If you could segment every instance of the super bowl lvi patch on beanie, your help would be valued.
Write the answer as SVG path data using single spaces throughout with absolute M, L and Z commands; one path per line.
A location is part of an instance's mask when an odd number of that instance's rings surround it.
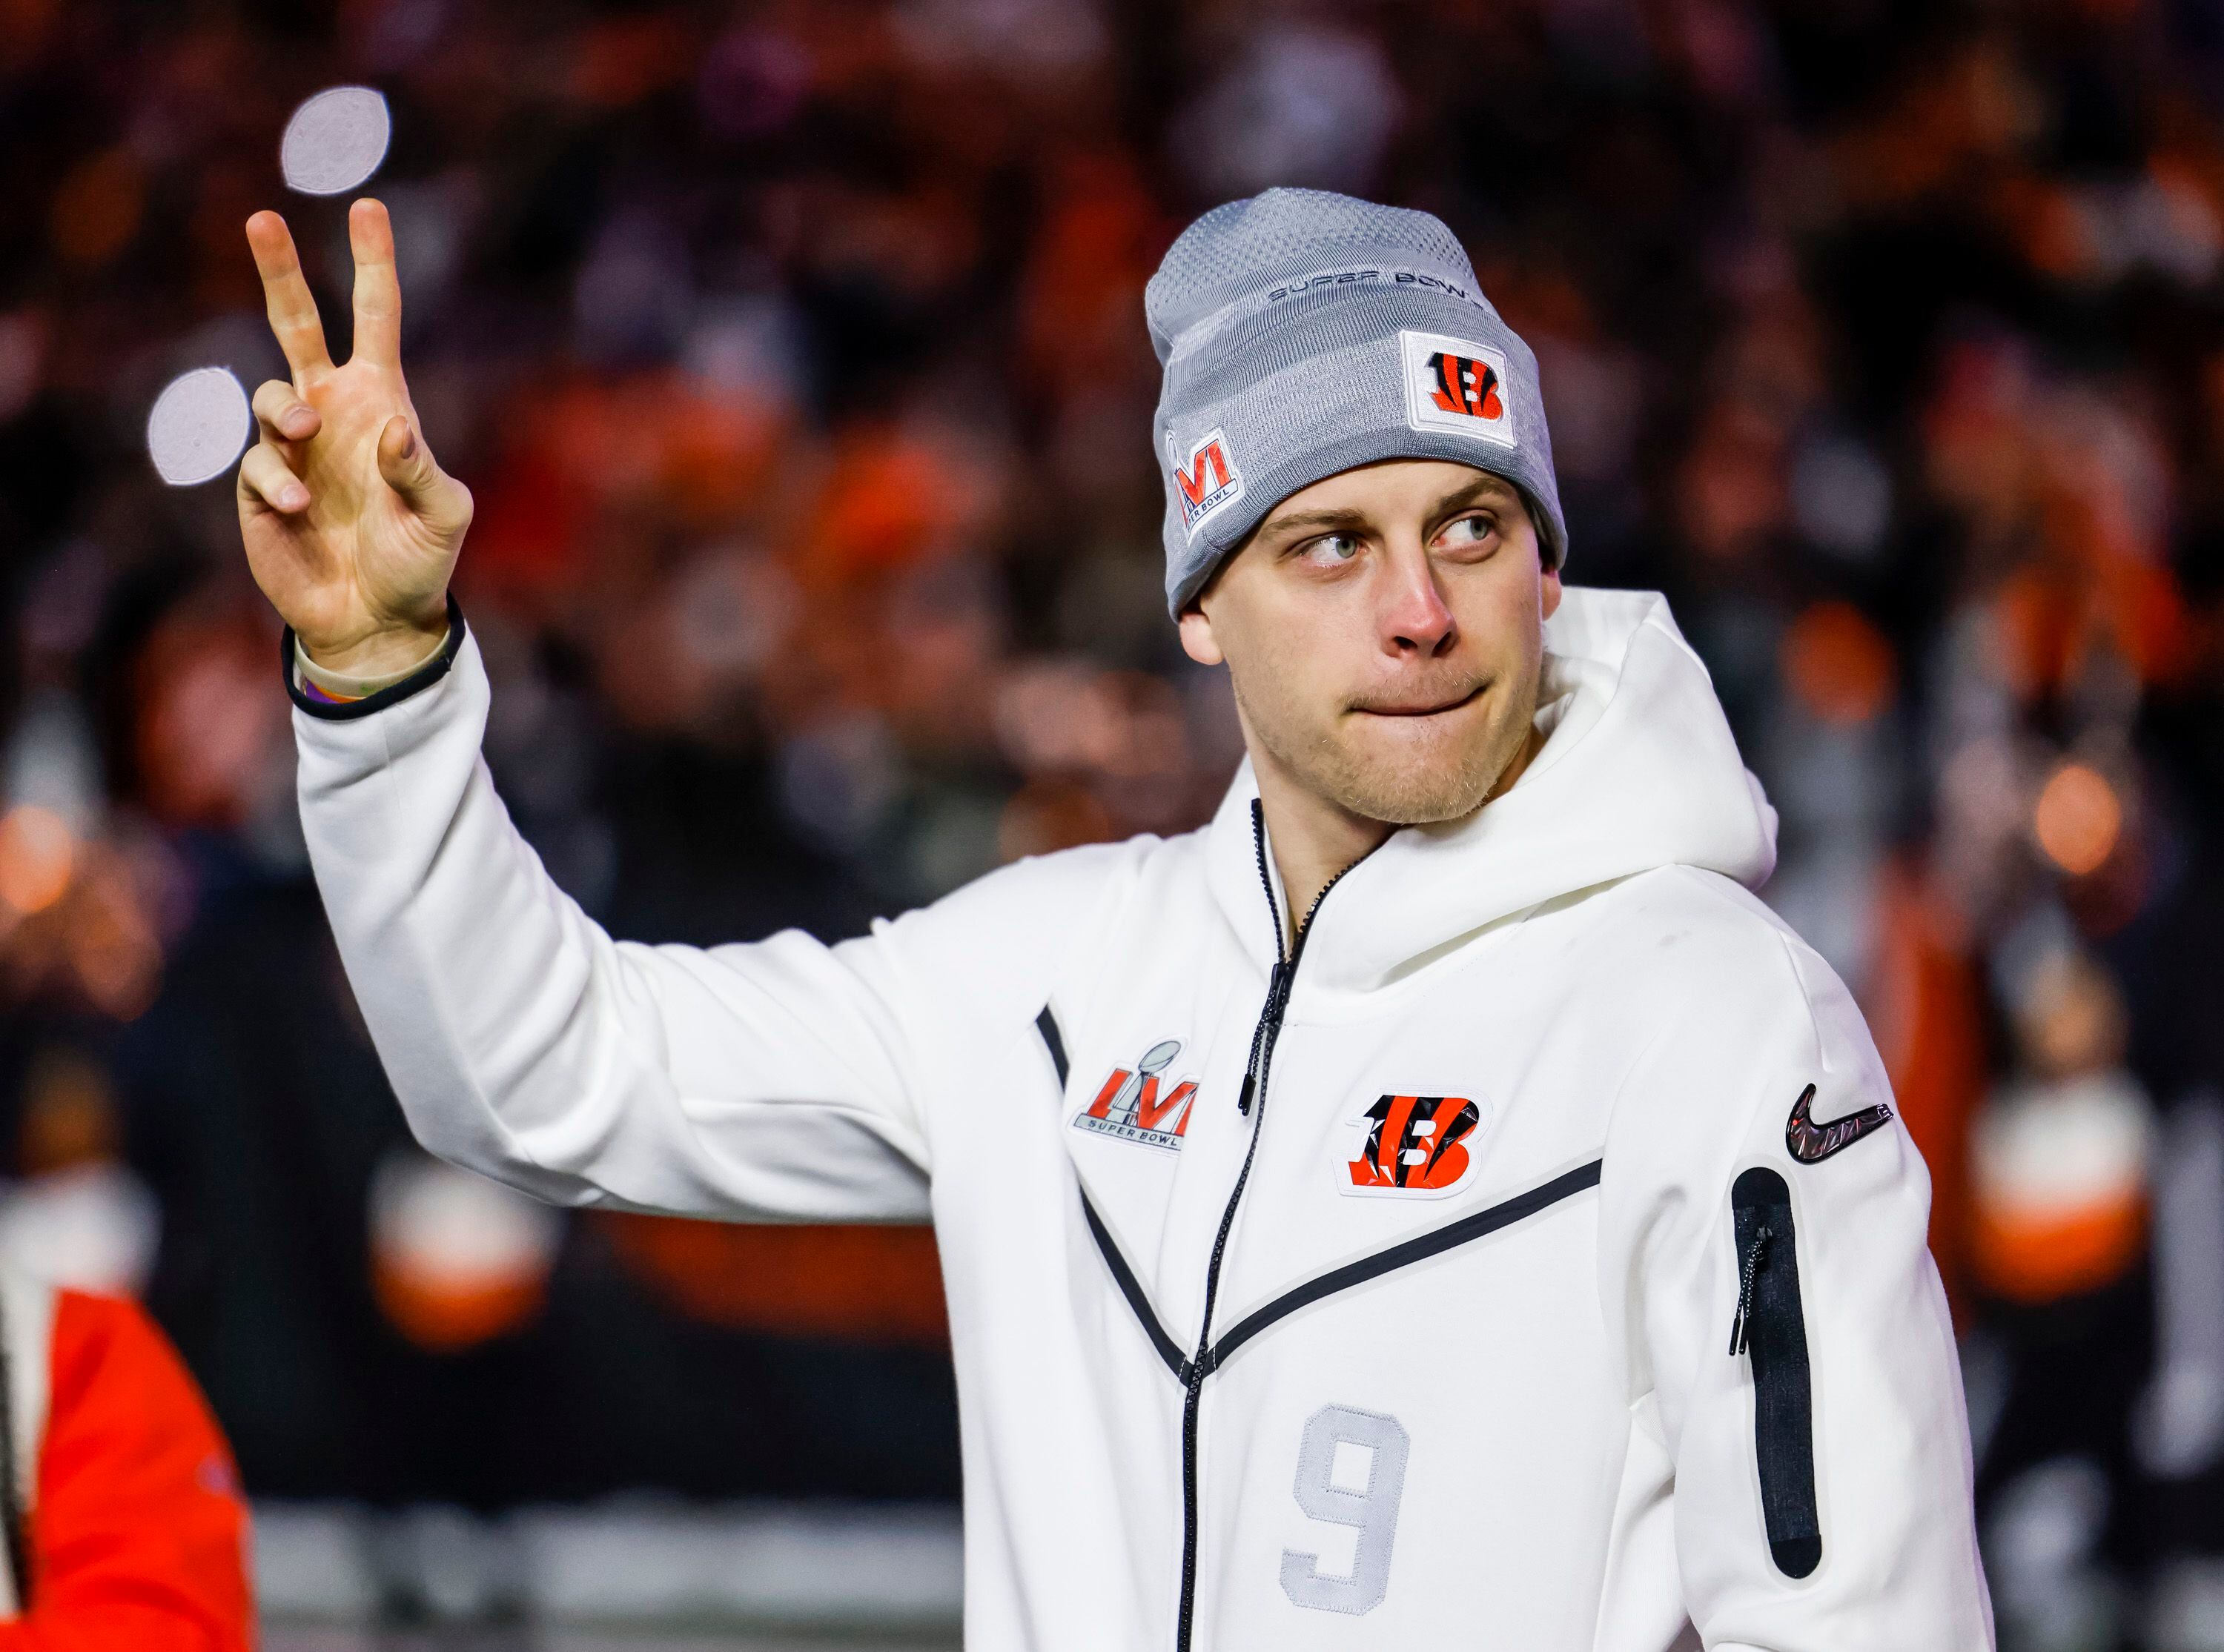
M 1147 318 L 1164 375 L 1154 429 L 1168 498 L 1164 530 L 1169 609 L 1178 617 L 1220 564 L 1284 497 L 1336 472 L 1382 459 L 1451 459 L 1495 473 L 1517 486 L 1529 506 L 1548 567 L 1564 564 L 1566 539 L 1534 356 L 1482 293 L 1458 240 L 1433 216 L 1325 192 L 1279 188 L 1210 210 L 1179 236 L 1146 288 Z

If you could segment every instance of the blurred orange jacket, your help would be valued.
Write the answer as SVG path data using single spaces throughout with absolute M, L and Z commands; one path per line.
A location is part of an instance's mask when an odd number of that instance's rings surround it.
M 0 1277 L 0 1346 L 5 1346 L 8 1464 L 5 1542 L 0 1551 L 0 1652 L 233 1652 L 253 1645 L 253 1615 L 246 1558 L 249 1521 L 230 1448 L 199 1391 L 166 1337 L 134 1302 L 44 1288 L 14 1277 Z

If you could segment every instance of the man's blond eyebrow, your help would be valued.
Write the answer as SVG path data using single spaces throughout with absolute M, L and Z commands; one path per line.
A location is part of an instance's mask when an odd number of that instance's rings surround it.
M 1349 508 L 1298 512 L 1275 516 L 1261 524 L 1255 533 L 1262 536 L 1280 530 L 1295 527 L 1343 526 L 1363 526 L 1367 519 L 1363 513 Z
M 1519 498 L 1518 491 L 1502 477 L 1486 473 L 1442 497 L 1431 509 L 1431 518 L 1439 518 L 1477 503 L 1483 497 L 1504 495 Z

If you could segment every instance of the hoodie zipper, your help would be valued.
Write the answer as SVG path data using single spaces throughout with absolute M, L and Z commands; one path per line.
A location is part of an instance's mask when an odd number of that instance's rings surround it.
M 1757 1475 L 1766 1538 L 1775 1567 L 1788 1578 L 1804 1579 L 1815 1571 L 1823 1552 L 1814 1469 L 1810 1360 L 1806 1335 L 1794 1215 L 1788 1186 L 1778 1171 L 1762 1165 L 1742 1171 L 1732 1188 L 1732 1241 L 1740 1260 L 1739 1295 L 1729 1343 L 1730 1356 L 1748 1358 L 1754 1394 L 1754 1434 Z
M 1352 868 L 1349 866 L 1329 880 L 1316 896 L 1284 953 L 1281 916 L 1268 866 L 1262 805 L 1254 798 L 1252 811 L 1258 867 L 1274 929 L 1277 960 L 1270 974 L 1267 997 L 1255 1028 L 1238 1101 L 1240 1113 L 1248 1118 L 1258 1107 L 1245 1157 L 1223 1214 L 1205 1277 L 1202 1327 L 1196 1352 L 1187 1364 L 1182 1429 L 1184 1522 L 1183 1557 L 1176 1652 L 1191 1652 L 1198 1522 L 1197 1461 L 1199 1413 L 1203 1384 L 1210 1370 L 1213 1311 L 1225 1251 L 1247 1182 L 1262 1127 L 1268 1075 L 1297 970 L 1314 918 L 1330 890 Z

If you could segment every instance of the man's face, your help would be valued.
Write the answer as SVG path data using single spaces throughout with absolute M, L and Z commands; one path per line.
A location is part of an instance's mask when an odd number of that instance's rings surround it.
M 1273 765 L 1295 784 L 1362 818 L 1399 825 L 1454 820 L 1476 810 L 1525 744 L 1536 708 L 1544 621 L 1558 606 L 1560 579 L 1542 568 L 1538 536 L 1518 492 L 1509 482 L 1466 465 L 1435 460 L 1394 460 L 1330 476 L 1281 501 L 1180 620 L 1185 650 L 1204 664 L 1227 663 L 1255 765 Z

